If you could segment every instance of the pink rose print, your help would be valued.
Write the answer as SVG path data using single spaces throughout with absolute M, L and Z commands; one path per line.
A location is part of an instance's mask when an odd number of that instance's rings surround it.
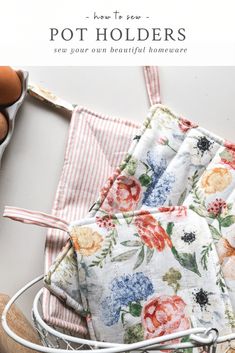
M 158 141 L 159 144 L 164 145 L 168 145 L 169 141 L 167 137 L 163 136 L 164 137 L 160 137 Z
M 224 146 L 231 150 L 235 151 L 235 144 L 229 141 L 225 141 L 224 144 Z
M 149 300 L 144 306 L 142 312 L 142 324 L 144 329 L 144 333 L 145 339 L 148 339 L 165 335 L 189 329 L 190 327 L 190 319 L 186 316 L 185 311 L 186 304 L 179 296 L 175 295 L 171 296 L 166 295 L 162 295 Z M 175 343 L 179 342 L 178 338 L 177 340 L 174 340 Z
M 101 190 L 100 192 L 100 196 L 101 200 L 104 200 L 106 196 L 113 184 L 116 179 L 120 174 L 121 172 L 120 168 L 117 168 L 111 177 L 110 176 Z
M 187 216 L 187 207 L 185 206 L 168 206 L 166 207 L 159 207 L 158 210 L 160 212 L 165 212 L 172 213 L 177 217 L 183 217 Z
M 138 233 L 142 240 L 148 247 L 152 249 L 154 248 L 161 252 L 165 249 L 166 243 L 171 249 L 172 245 L 172 244 L 171 240 L 166 232 L 160 225 L 156 219 L 147 211 L 145 211 L 143 215 L 143 213 L 135 218 L 134 223 L 137 229 Z
M 141 186 L 139 182 L 136 178 L 128 176 L 121 175 L 117 177 L 112 187 L 109 191 L 106 198 L 103 203 L 101 207 L 104 210 L 108 212 L 122 212 L 131 211 L 135 209 L 140 199 L 141 193 Z

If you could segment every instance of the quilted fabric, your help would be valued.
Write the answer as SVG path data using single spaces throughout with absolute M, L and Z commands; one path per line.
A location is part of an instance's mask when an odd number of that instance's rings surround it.
M 133 134 L 138 130 L 139 126 L 131 121 L 110 117 L 95 113 L 85 108 L 75 107 L 71 120 L 67 145 L 65 154 L 64 163 L 53 206 L 52 215 L 71 221 L 75 219 L 79 219 L 86 216 L 90 207 L 96 200 L 100 189 L 112 172 L 113 169 L 120 163 L 129 147 Z M 87 333 L 86 323 L 82 318 L 69 308 L 75 306 L 79 300 L 79 294 L 77 282 L 77 269 L 76 262 L 73 251 L 70 251 L 65 261 L 67 266 L 64 271 L 63 261 L 58 266 L 57 270 L 47 281 L 50 292 L 45 287 L 43 295 L 43 315 L 46 322 L 52 325 L 67 329 L 76 333 L 81 336 Z M 45 271 L 47 272 L 55 260 L 68 238 L 67 234 L 63 231 L 58 229 L 48 228 L 45 249 Z M 62 303 L 67 301 L 67 307 Z M 56 293 L 57 297 L 52 294 Z
M 180 205 L 184 203 L 209 221 L 210 228 L 213 232 L 213 237 L 219 252 L 222 269 L 227 268 L 224 273 L 226 281 L 229 285 L 229 292 L 233 301 L 233 307 L 235 307 L 233 296 L 235 286 L 230 265 L 234 260 L 234 244 L 232 233 L 235 221 L 234 212 L 230 200 L 226 207 L 221 200 L 227 202 L 228 197 L 232 198 L 235 180 L 234 173 L 234 145 L 230 144 L 219 137 L 183 118 L 178 116 L 168 108 L 159 104 L 152 107 L 142 129 L 134 138 L 133 143 L 126 158 L 101 191 L 100 198 L 93 207 L 89 215 L 91 217 L 102 217 L 107 213 L 125 212 L 161 206 Z M 45 280 L 52 275 L 58 275 L 58 271 L 67 271 L 68 256 L 72 251 L 71 244 L 68 244 L 50 270 Z M 211 244 L 204 248 L 203 265 L 206 270 L 211 251 Z M 79 310 L 81 302 L 76 303 L 73 301 L 73 309 Z M 225 219 L 220 225 L 216 224 L 218 217 Z M 204 194 L 211 197 L 204 199 L 200 188 L 204 189 Z M 69 288 L 64 286 L 65 293 L 69 296 Z M 200 212 L 201 207 L 207 210 L 207 214 Z M 229 313 L 232 322 L 234 313 Z M 216 159 L 218 166 L 212 167 Z
M 77 258 L 79 285 L 83 307 L 81 314 L 87 317 L 89 332 L 92 339 L 128 343 L 160 336 L 188 329 L 192 327 L 216 327 L 222 335 L 232 333 L 232 326 L 228 313 L 233 312 L 226 286 L 222 276 L 217 254 L 213 242 L 211 233 L 206 220 L 184 206 L 164 208 L 157 209 L 102 216 L 77 222 L 70 226 L 70 235 Z M 210 246 L 210 254 L 207 258 L 205 267 L 205 250 Z

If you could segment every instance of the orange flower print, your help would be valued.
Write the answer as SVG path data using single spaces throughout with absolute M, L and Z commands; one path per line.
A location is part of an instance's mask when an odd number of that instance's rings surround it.
M 223 191 L 225 189 L 229 186 L 232 181 L 232 175 L 230 171 L 228 169 L 224 168 L 212 168 L 214 169 L 205 172 L 202 177 L 201 184 L 203 188 L 205 193 L 210 194 Z
M 222 268 L 223 274 L 225 278 L 226 279 L 235 280 L 235 270 L 234 272 L 235 266 L 235 249 L 231 244 L 227 238 L 221 237 L 217 244 L 217 250 L 220 261 Z
M 175 295 L 171 296 L 166 295 L 162 295 L 154 298 L 148 301 L 144 306 L 142 312 L 142 325 L 144 329 L 144 333 L 145 339 L 148 339 L 165 335 L 189 329 L 190 327 L 190 319 L 186 316 L 185 312 L 186 304 L 179 296 Z M 179 342 L 179 340 L 174 340 L 175 343 Z
M 136 178 L 129 176 L 121 175 L 117 177 L 117 178 L 112 187 L 109 191 L 106 198 L 103 203 L 101 207 L 104 210 L 108 212 L 123 212 L 130 211 L 135 209 L 140 199 L 141 193 L 141 186 L 139 182 Z
M 75 251 L 76 251 L 82 255 L 87 256 L 89 256 L 93 254 L 98 251 L 101 247 L 103 240 L 102 236 L 91 228 L 87 227 L 78 227 L 74 226 L 72 230 L 70 235 L 72 240 Z
M 148 247 L 152 249 L 154 248 L 161 252 L 161 250 L 162 252 L 167 244 L 171 249 L 172 245 L 172 244 L 171 240 L 166 232 L 161 226 L 155 218 L 147 211 L 145 211 L 144 214 L 140 215 L 135 218 L 134 223 L 138 231 L 138 233 L 142 240 Z

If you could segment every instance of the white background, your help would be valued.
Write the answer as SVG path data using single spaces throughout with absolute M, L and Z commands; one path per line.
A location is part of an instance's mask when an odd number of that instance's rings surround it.
M 46 212 L 50 212 L 62 166 L 64 153 L 69 125 L 69 119 L 50 109 L 28 96 L 17 117 L 15 129 L 11 142 L 3 156 L 0 174 L 0 213 L 2 214 L 4 205 L 17 206 Z M 136 67 L 24 67 L 30 74 L 31 80 L 47 88 L 68 101 L 84 106 L 101 113 L 131 119 L 142 122 L 148 110 L 148 102 L 141 68 Z M 235 90 L 234 86 L 235 78 L 235 67 L 160 67 L 161 90 L 163 103 L 206 128 L 228 139 L 235 141 Z M 43 272 L 43 257 L 45 234 L 45 229 L 27 225 L 1 218 L 0 223 L 0 291 L 11 295 L 25 283 Z M 21 304 L 24 311 L 29 313 L 33 292 L 23 298 Z
M 234 0 L 155 0 L 120 0 L 116 1 L 98 0 L 42 0 L 38 1 L 18 0 L 1 1 L 0 41 L 1 49 L 1 62 L 13 65 L 108 65 L 156 65 L 187 65 L 234 65 L 235 59 L 235 43 Z M 154 28 L 162 28 L 167 27 L 176 28 L 185 27 L 187 32 L 187 40 L 183 42 L 156 42 L 152 45 L 158 47 L 187 46 L 188 50 L 186 55 L 169 54 L 161 55 L 121 55 L 108 53 L 101 55 L 53 55 L 53 47 L 87 47 L 91 48 L 99 46 L 108 48 L 112 45 L 123 47 L 142 44 L 138 42 L 115 42 L 109 41 L 97 44 L 93 30 L 97 27 L 112 29 L 113 28 L 131 28 L 134 34 L 137 27 Z M 49 28 L 57 27 L 61 30 L 65 28 L 88 28 L 88 37 L 85 42 L 80 42 L 75 38 L 70 43 L 59 40 L 55 42 L 50 42 L 50 32 Z M 147 16 L 150 18 L 130 21 L 122 20 L 93 20 L 93 14 L 111 15 L 117 9 L 124 17 L 128 14 Z

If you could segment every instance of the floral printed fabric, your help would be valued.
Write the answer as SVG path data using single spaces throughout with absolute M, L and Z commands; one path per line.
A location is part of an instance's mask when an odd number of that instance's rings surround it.
M 101 191 L 100 198 L 92 208 L 89 216 L 98 217 L 100 224 L 104 222 L 112 228 L 114 223 L 109 213 L 122 212 L 131 212 L 138 209 L 148 209 L 154 207 L 160 207 L 163 211 L 165 206 L 178 205 L 184 204 L 190 207 L 208 222 L 218 249 L 222 266 L 233 302 L 233 306 L 235 309 L 235 297 L 233 300 L 233 293 L 235 289 L 232 267 L 235 261 L 234 254 L 234 232 L 235 214 L 233 203 L 235 177 L 234 172 L 235 157 L 234 146 L 204 129 L 176 115 L 169 109 L 161 105 L 155 105 L 151 109 L 142 129 L 134 138 L 132 146 L 126 158 L 106 184 Z M 159 238 L 155 239 L 151 219 L 148 219 L 148 226 L 140 222 L 137 226 L 142 242 L 147 236 L 149 248 L 147 256 L 151 257 L 151 249 L 157 246 L 160 251 L 170 246 L 171 241 L 161 229 L 161 225 L 158 225 Z M 183 234 L 178 231 L 177 236 L 178 245 L 185 252 L 185 239 L 195 244 L 194 233 L 190 231 Z M 204 248 L 202 261 L 205 271 L 211 255 L 212 242 Z M 59 261 L 61 267 L 66 271 L 67 249 Z M 55 264 L 51 271 L 58 271 L 58 263 Z
M 192 209 L 202 217 L 206 219 L 209 225 L 213 235 L 213 241 L 216 245 L 222 269 L 229 291 L 234 308 L 235 306 L 235 277 L 234 273 L 235 259 L 235 167 L 234 162 L 235 152 L 235 145 L 228 144 L 224 147 L 220 147 L 213 159 L 200 178 L 196 173 L 193 177 L 193 186 L 191 191 L 184 203 L 188 205 Z M 205 253 L 205 261 L 210 255 L 210 246 Z
M 232 332 L 232 307 L 225 283 L 220 268 L 217 254 L 212 241 L 212 236 L 206 220 L 198 215 L 193 211 L 182 206 L 164 208 L 148 211 L 141 211 L 118 214 L 88 219 L 71 225 L 70 234 L 77 258 L 80 289 L 83 307 L 83 315 L 87 317 L 88 328 L 92 339 L 129 343 L 145 339 L 153 338 L 199 326 L 216 327 L 221 334 L 227 334 Z M 210 245 L 210 254 L 204 267 L 204 251 Z
M 145 208 L 166 205 L 187 205 L 201 216 L 205 217 L 213 234 L 213 242 L 216 244 L 223 272 L 229 291 L 233 306 L 235 309 L 235 278 L 233 269 L 235 264 L 235 208 L 234 204 L 235 198 L 235 145 L 222 139 L 186 120 L 176 117 L 168 108 L 156 106 L 153 110 L 153 114 L 149 121 L 148 128 L 143 135 L 136 149 L 131 155 L 121 175 L 117 177 L 107 194 L 101 195 L 97 215 L 105 211 L 108 204 L 112 206 L 109 195 L 116 192 L 116 198 L 119 197 L 119 205 L 123 204 L 120 196 L 122 191 L 119 185 L 119 178 L 124 176 L 136 181 L 136 189 L 141 184 L 141 189 L 138 195 L 138 203 L 137 208 Z M 210 245 L 204 251 L 204 268 L 210 254 Z M 114 211 L 122 211 L 116 207 Z M 128 211 L 136 209 L 130 207 Z

